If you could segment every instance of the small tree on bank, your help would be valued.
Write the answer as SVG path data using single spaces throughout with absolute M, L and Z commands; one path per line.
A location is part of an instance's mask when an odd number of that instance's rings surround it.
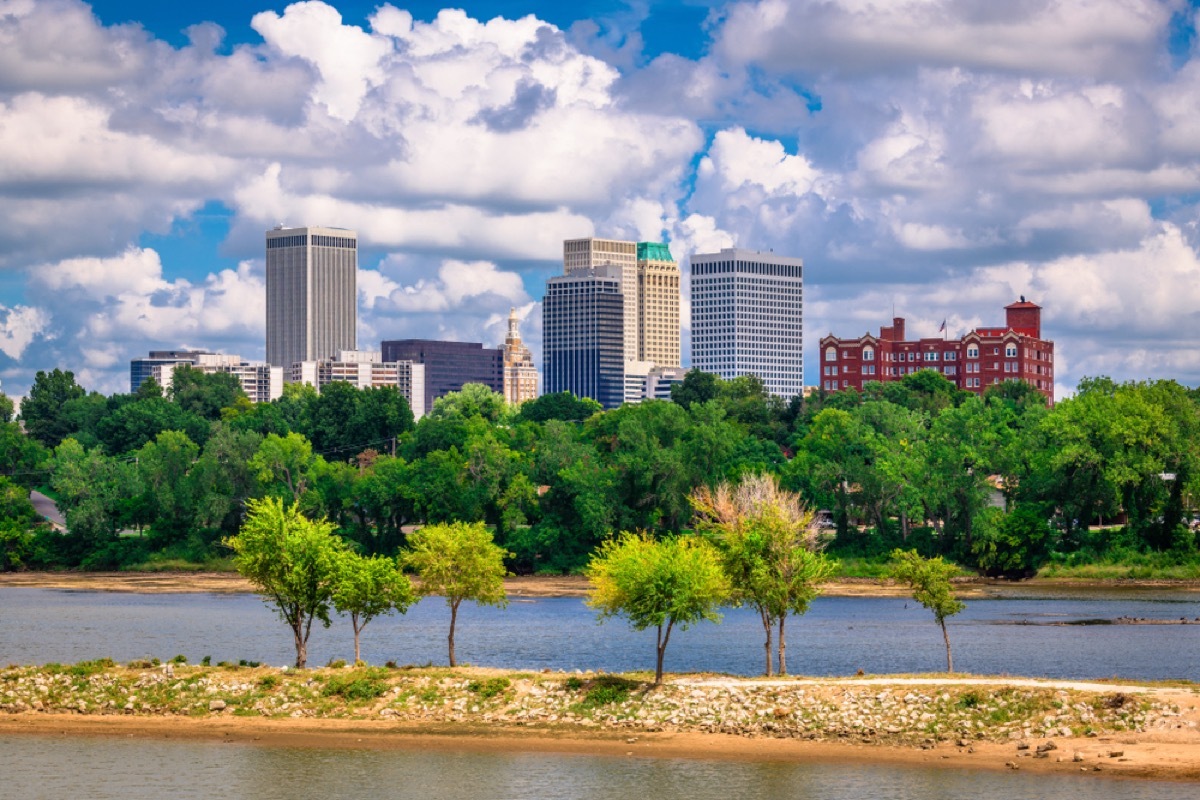
M 393 559 L 381 557 L 365 557 L 347 550 L 339 557 L 337 579 L 332 598 L 334 609 L 350 617 L 354 634 L 354 663 L 361 662 L 360 637 L 363 628 L 375 617 L 397 611 L 403 615 L 415 601 L 416 596 L 411 582 Z
M 305 668 L 307 659 L 307 644 L 313 622 L 318 619 L 328 628 L 333 594 L 345 545 L 333 532 L 335 526 L 324 520 L 314 521 L 302 516 L 296 504 L 286 507 L 277 497 L 249 501 L 246 520 L 238 534 L 224 541 L 235 553 L 235 564 L 240 574 L 252 583 L 293 631 L 296 653 L 296 668 Z
M 731 583 L 731 598 L 736 604 L 752 606 L 759 614 L 765 633 L 765 676 L 773 675 L 772 649 L 773 627 L 778 629 L 777 647 L 779 674 L 787 674 L 785 624 L 789 614 L 803 615 L 837 565 L 821 552 L 812 526 L 812 514 L 801 502 L 798 495 L 780 489 L 775 477 L 767 475 L 749 475 L 736 488 L 725 482 L 712 491 L 703 486 L 690 497 L 698 517 L 698 529 L 710 534 L 717 543 L 725 571 Z
M 591 559 L 585 573 L 594 586 L 587 604 L 599 611 L 602 619 L 612 616 L 624 616 L 637 631 L 652 627 L 657 630 L 655 686 L 662 683 L 665 650 L 675 625 L 683 630 L 702 620 L 719 621 L 717 610 L 730 592 L 717 552 L 704 540 L 692 537 L 674 537 L 658 541 L 645 534 L 626 533 L 617 538 L 605 541 Z
M 956 572 L 954 565 L 947 563 L 940 556 L 931 559 L 923 558 L 914 550 L 903 550 L 897 549 L 892 552 L 889 572 L 892 578 L 911 587 L 914 599 L 933 613 L 942 630 L 946 651 L 948 672 L 953 672 L 952 654 L 945 619 L 962 611 L 966 605 L 954 598 L 950 580 Z
M 439 595 L 444 597 L 452 613 L 448 638 L 449 666 L 456 667 L 455 646 L 455 631 L 458 609 L 464 599 L 480 605 L 507 606 L 507 598 L 503 582 L 507 572 L 503 564 L 506 551 L 494 543 L 492 535 L 482 522 L 468 523 L 458 522 L 426 526 L 409 536 L 411 551 L 403 557 L 404 563 L 416 571 L 420 579 L 419 595 Z

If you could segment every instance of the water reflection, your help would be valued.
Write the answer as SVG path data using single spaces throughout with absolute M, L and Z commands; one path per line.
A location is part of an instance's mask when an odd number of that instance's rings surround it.
M 964 798 L 1023 798 L 1027 800 L 1076 800 L 1082 791 L 1094 800 L 1176 800 L 1196 788 L 1186 785 L 1023 774 L 858 765 L 824 765 L 547 755 L 393 751 L 357 751 L 255 747 L 251 745 L 36 737 L 0 737 L 0 770 L 5 798 L 90 798 L 97 800 L 234 797 L 244 800 L 293 800 L 310 797 L 445 800 L 531 800 L 550 797 L 605 800 L 651 797 L 657 800 L 721 800 L 751 798 L 762 800 L 956 800 Z

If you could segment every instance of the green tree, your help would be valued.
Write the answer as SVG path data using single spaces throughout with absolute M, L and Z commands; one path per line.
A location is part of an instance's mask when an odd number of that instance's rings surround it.
M 38 518 L 27 489 L 12 482 L 7 478 L 0 476 L 0 572 L 23 568 L 33 549 L 33 529 Z
M 1019 505 L 1009 514 L 997 508 L 986 509 L 981 516 L 971 551 L 976 568 L 985 575 L 1015 579 L 1031 577 L 1048 558 L 1053 544 L 1053 533 L 1044 514 L 1034 507 Z
M 697 528 L 713 537 L 721 554 L 724 568 L 732 587 L 731 600 L 740 605 L 749 605 L 759 613 L 765 634 L 765 675 L 772 675 L 772 629 L 777 626 L 779 674 L 787 674 L 785 623 L 790 614 L 803 615 L 819 592 L 821 584 L 831 576 L 836 563 L 820 553 L 810 511 L 803 506 L 798 495 L 781 490 L 773 476 L 759 474 L 746 476 L 739 485 L 721 484 L 713 490 L 701 486 L 691 497 L 698 519 Z
M 362 630 L 375 617 L 397 611 L 403 615 L 417 599 L 412 584 L 393 559 L 382 557 L 365 557 L 348 550 L 341 554 L 338 563 L 338 572 L 332 598 L 334 609 L 350 617 L 354 634 L 354 662 L 361 663 L 360 638 Z
M 545 423 L 550 420 L 558 420 L 572 422 L 584 421 L 602 410 L 602 406 L 593 398 L 579 398 L 570 392 L 564 391 L 544 395 L 524 403 L 519 408 L 518 419 L 527 422 Z
M 451 392 L 434 400 L 430 415 L 434 420 L 455 418 L 466 419 L 477 416 L 494 423 L 503 420 L 510 412 L 503 395 L 482 384 L 469 383 L 463 385 L 462 389 L 456 392 Z
M 9 476 L 17 483 L 27 487 L 33 487 L 41 484 L 44 474 L 41 470 L 42 464 L 47 460 L 48 453 L 40 443 L 23 433 L 18 422 L 0 422 L 0 475 Z
M 144 502 L 152 517 L 155 544 L 162 546 L 180 541 L 191 532 L 195 508 L 194 486 L 189 474 L 200 450 L 184 433 L 177 431 L 164 431 L 137 451 L 137 465 L 144 494 Z
M 6 395 L 0 391 L 0 423 L 6 424 L 12 422 L 15 414 L 15 407 L 13 401 Z
M 720 379 L 717 375 L 701 371 L 697 368 L 693 368 L 686 373 L 683 382 L 671 385 L 671 401 L 681 406 L 685 409 L 690 409 L 693 404 L 706 402 L 717 399 L 720 391 Z
M 238 377 L 229 373 L 209 373 L 185 364 L 178 366 L 171 374 L 170 400 L 183 410 L 204 419 L 212 421 L 220 419 L 222 410 L 227 407 L 233 406 L 238 399 L 246 396 Z
M 941 556 L 930 559 L 922 557 L 914 550 L 895 549 L 891 556 L 890 574 L 892 578 L 910 587 L 914 599 L 932 612 L 942 631 L 946 649 L 947 672 L 953 672 L 952 654 L 945 619 L 962 611 L 966 605 L 956 599 L 952 590 L 951 579 L 957 571 L 955 566 L 943 560 Z
M 604 542 L 589 563 L 586 572 L 593 585 L 587 604 L 599 611 L 602 619 L 623 615 L 638 632 L 654 626 L 657 631 L 655 685 L 662 684 L 664 656 L 673 629 L 678 626 L 682 631 L 703 620 L 719 621 L 718 609 L 729 594 L 728 581 L 722 570 L 719 556 L 713 547 L 703 540 L 693 537 L 671 537 L 658 541 L 647 534 L 626 533 Z
M 85 396 L 85 390 L 76 383 L 73 372 L 55 369 L 50 372 L 38 371 L 27 397 L 22 401 L 20 414 L 26 433 L 48 448 L 55 448 L 74 431 L 69 429 L 69 422 L 62 419 L 60 413 L 64 404 L 73 399 Z
M 493 542 L 492 535 L 482 523 L 457 523 L 427 525 L 409 536 L 410 551 L 403 556 L 403 564 L 415 570 L 420 579 L 420 596 L 440 595 L 444 597 L 451 613 L 448 641 L 449 666 L 456 666 L 455 647 L 455 632 L 458 610 L 464 599 L 479 605 L 507 606 L 507 598 L 503 581 L 507 574 L 503 562 L 507 553 Z
M 246 521 L 238 534 L 224 541 L 235 553 L 234 561 L 239 573 L 253 584 L 293 633 L 296 652 L 296 668 L 305 668 L 307 660 L 307 646 L 313 623 L 318 620 L 327 628 L 330 624 L 330 611 L 339 576 L 339 566 L 346 545 L 333 533 L 333 526 L 325 520 L 313 521 L 301 514 L 297 503 L 286 507 L 277 497 L 249 501 Z
M 275 496 L 286 497 L 292 502 L 299 502 L 309 486 L 310 476 L 315 460 L 310 442 L 299 433 L 290 433 L 285 436 L 270 434 L 263 439 L 250 463 L 259 485 L 264 492 Z

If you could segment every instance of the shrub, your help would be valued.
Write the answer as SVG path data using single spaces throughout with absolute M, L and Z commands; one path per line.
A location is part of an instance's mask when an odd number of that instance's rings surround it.
M 115 662 L 110 658 L 95 659 L 97 660 L 82 661 L 67 668 L 67 672 L 73 676 L 84 677 L 100 673 L 115 666 Z
M 579 706 L 584 709 L 593 709 L 608 705 L 616 704 L 624 702 L 628 699 L 631 691 L 640 684 L 633 681 L 615 676 L 600 676 L 581 685 L 586 690 L 584 697 Z
M 482 681 L 471 681 L 468 685 L 468 689 L 472 692 L 477 694 L 484 699 L 490 699 L 503 693 L 509 688 L 510 682 L 508 678 L 502 677 L 497 677 Z
M 362 701 L 375 699 L 383 695 L 388 690 L 388 685 L 381 677 L 379 670 L 357 670 L 341 675 L 330 676 L 322 690 L 323 696 L 339 696 L 346 700 L 357 700 Z

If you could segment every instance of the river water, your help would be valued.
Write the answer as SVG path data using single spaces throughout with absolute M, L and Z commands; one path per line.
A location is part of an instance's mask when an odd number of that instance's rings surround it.
M 296 800 L 303 798 L 462 800 L 533 800 L 564 798 L 575 800 L 625 800 L 636 797 L 670 800 L 957 800 L 972 798 L 1039 800 L 1077 800 L 1084 792 L 1090 800 L 1180 800 L 1196 787 L 1177 783 L 1108 781 L 1089 776 L 1072 777 L 923 768 L 833 764 L 795 764 L 502 753 L 324 750 L 197 742 L 154 742 L 108 739 L 0 736 L 0 795 L 27 800 L 86 798 L 93 800 L 149 800 L 227 797 L 243 800 Z
M 948 623 L 957 671 L 1068 678 L 1200 679 L 1200 625 L 1071 625 L 1062 623 L 1123 617 L 1168 620 L 1200 618 L 1200 594 L 1169 591 L 1018 593 L 997 599 L 975 600 Z M 182 594 L 146 595 L 0 587 L 0 664 L 66 663 L 102 657 L 123 661 L 148 657 L 167 659 L 182 653 L 194 664 L 206 654 L 216 661 L 244 659 L 282 666 L 295 659 L 289 631 L 256 595 Z M 634 632 L 619 618 L 600 623 L 579 597 L 513 601 L 505 610 L 463 604 L 455 643 L 460 663 L 507 668 L 625 671 L 653 667 L 654 631 Z M 902 598 L 821 598 L 814 602 L 809 613 L 788 623 L 788 666 L 791 673 L 822 676 L 938 671 L 946 667 L 941 632 L 928 611 Z M 745 675 L 762 672 L 762 630 L 755 613 L 742 609 L 727 609 L 721 624 L 704 623 L 672 635 L 666 658 L 667 671 L 709 671 Z M 442 600 L 430 597 L 409 610 L 407 615 L 375 619 L 364 631 L 363 656 L 369 663 L 445 664 L 449 612 Z M 337 619 L 331 629 L 315 628 L 310 645 L 310 666 L 354 656 L 349 621 Z

